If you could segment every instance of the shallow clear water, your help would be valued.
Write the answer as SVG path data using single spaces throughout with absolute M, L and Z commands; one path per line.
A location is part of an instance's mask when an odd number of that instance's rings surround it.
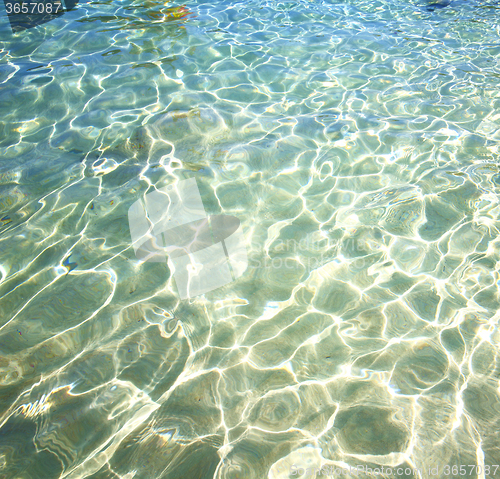
M 185 5 L 130 0 L 83 3 L 52 22 L 13 34 L 3 10 L 0 32 L 0 478 L 202 478 L 375 477 L 366 468 L 385 468 L 381 477 L 429 478 L 438 477 L 498 478 L 500 411 L 499 295 L 500 8 L 495 2 L 461 1 L 430 11 L 425 2 L 395 0 L 190 2 Z M 127 216 L 131 204 L 151 191 L 195 177 L 207 213 L 234 215 L 242 222 L 249 267 L 236 281 L 192 299 L 181 300 L 168 266 L 136 259 Z

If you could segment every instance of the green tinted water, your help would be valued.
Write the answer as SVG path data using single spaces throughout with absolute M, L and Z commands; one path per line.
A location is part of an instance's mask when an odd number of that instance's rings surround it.
M 465 477 L 456 467 L 467 466 L 465 478 L 500 477 L 497 432 L 500 426 L 499 357 L 499 238 L 500 11 L 495 3 L 458 1 L 430 12 L 423 3 L 386 1 L 332 2 L 188 2 L 185 7 L 159 2 L 90 2 L 44 25 L 13 34 L 4 14 L 0 28 L 0 478 L 204 478 L 373 477 L 365 468 L 386 468 L 383 477 Z M 133 251 L 127 214 L 131 205 L 147 193 L 195 176 L 207 213 L 235 215 L 242 222 L 249 267 L 234 283 L 182 302 L 166 264 L 139 262 Z

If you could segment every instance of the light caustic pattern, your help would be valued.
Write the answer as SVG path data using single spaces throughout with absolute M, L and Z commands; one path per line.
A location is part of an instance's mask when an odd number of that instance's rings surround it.
M 498 5 L 479 1 L 457 2 L 433 11 L 416 1 L 277 2 L 252 0 L 243 2 L 190 2 L 181 8 L 161 2 L 91 2 L 37 28 L 12 35 L 5 19 L 1 25 L 0 58 L 0 478 L 286 478 L 299 468 L 327 466 L 399 466 L 423 471 L 403 477 L 430 478 L 433 467 L 477 465 L 466 477 L 483 478 L 486 467 L 500 464 L 499 273 L 499 44 Z M 134 255 L 127 218 L 128 208 L 147 194 L 195 176 L 207 215 L 231 215 L 240 219 L 248 255 L 248 269 L 235 281 L 191 300 L 181 300 L 166 263 L 141 262 Z

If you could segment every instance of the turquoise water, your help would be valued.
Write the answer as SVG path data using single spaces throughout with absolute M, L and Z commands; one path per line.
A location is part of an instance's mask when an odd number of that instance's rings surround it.
M 369 478 L 383 466 L 382 478 L 500 478 L 500 376 L 499 333 L 500 189 L 500 6 L 493 2 L 453 0 L 449 6 L 432 9 L 424 1 L 269 1 L 172 3 L 128 1 L 82 3 L 60 17 L 31 29 L 13 32 L 4 8 L 0 23 L 0 479 L 100 478 L 236 479 L 308 477 Z M 232 215 L 240 219 L 248 260 L 247 270 L 230 284 L 183 301 L 167 264 L 141 261 L 135 256 L 127 214 L 132 204 L 154 190 L 175 185 L 195 177 L 207 215 Z

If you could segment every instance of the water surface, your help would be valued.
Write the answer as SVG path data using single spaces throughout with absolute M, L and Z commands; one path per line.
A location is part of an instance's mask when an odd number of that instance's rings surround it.
M 96 478 L 254 478 L 325 477 L 333 466 L 331 477 L 374 477 L 367 472 L 335 473 L 335 467 L 395 468 L 381 477 L 425 478 L 465 476 L 452 466 L 467 466 L 465 478 L 500 478 L 498 432 L 500 425 L 499 238 L 500 8 L 493 2 L 455 0 L 441 9 L 416 1 L 235 1 L 173 3 L 126 0 L 82 3 L 58 18 L 34 28 L 13 33 L 6 14 L 0 24 L 0 478 Z M 236 215 L 243 227 L 249 263 L 246 273 L 229 285 L 182 302 L 166 264 L 140 262 L 134 254 L 127 217 L 129 206 L 149 192 L 195 177 L 208 215 Z

